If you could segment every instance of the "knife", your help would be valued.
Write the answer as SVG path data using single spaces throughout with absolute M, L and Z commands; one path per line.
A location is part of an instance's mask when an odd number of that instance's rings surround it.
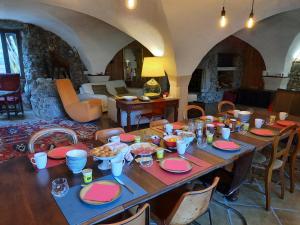
M 134 191 L 122 181 L 118 178 L 116 177 L 113 178 L 119 183 L 119 184 L 123 186 L 129 191 L 133 194 L 134 194 Z
M 194 164 L 200 166 L 191 160 L 181 155 L 179 155 L 179 157 L 188 161 Z

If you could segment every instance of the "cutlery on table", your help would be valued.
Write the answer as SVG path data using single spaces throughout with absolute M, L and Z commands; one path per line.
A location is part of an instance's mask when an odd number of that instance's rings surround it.
M 185 157 L 186 156 L 179 155 L 179 157 L 188 161 L 192 163 L 197 165 L 197 164 L 193 162 L 193 161 Z
M 117 177 L 114 177 L 114 178 L 119 184 L 123 186 L 129 191 L 133 194 L 134 194 L 134 191 L 121 180 Z

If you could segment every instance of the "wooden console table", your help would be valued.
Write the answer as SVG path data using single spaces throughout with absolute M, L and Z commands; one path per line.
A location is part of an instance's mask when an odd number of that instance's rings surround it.
M 126 129 L 127 131 L 131 131 L 131 122 L 130 115 L 132 111 L 134 111 L 144 109 L 148 107 L 151 107 L 151 105 L 159 103 L 160 104 L 164 104 L 165 106 L 165 113 L 167 108 L 173 108 L 174 110 L 174 121 L 178 121 L 178 113 L 179 99 L 171 98 L 166 98 L 168 99 L 159 98 L 161 99 L 156 99 L 146 102 L 138 100 L 130 101 L 122 100 L 118 99 L 116 100 L 117 114 L 117 118 L 119 126 L 121 126 L 121 110 L 126 111 L 127 115 L 127 125 Z

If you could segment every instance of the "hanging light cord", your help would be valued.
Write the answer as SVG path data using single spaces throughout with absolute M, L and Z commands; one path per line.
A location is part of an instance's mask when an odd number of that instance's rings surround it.
M 252 0 L 251 15 L 252 13 L 253 15 L 254 4 L 254 0 Z M 226 0 L 224 0 L 224 1 L 225 1 Z

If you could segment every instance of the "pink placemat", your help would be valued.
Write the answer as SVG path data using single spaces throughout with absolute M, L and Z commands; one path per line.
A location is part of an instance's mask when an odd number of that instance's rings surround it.
M 144 170 L 149 173 L 153 176 L 158 179 L 162 182 L 167 185 L 170 185 L 180 181 L 206 170 L 212 166 L 212 164 L 193 156 L 189 154 L 185 154 L 184 156 L 193 162 L 192 165 L 192 170 L 186 173 L 178 174 L 173 173 L 165 171 L 164 170 L 160 168 L 158 161 L 154 161 L 152 166 L 150 167 L 140 167 Z M 173 154 L 168 154 L 168 157 L 176 157 L 179 155 L 176 153 L 171 153 Z
M 47 159 L 47 163 L 46 168 L 49 168 L 57 166 L 65 163 L 67 161 L 64 159 L 52 159 L 48 157 Z M 88 150 L 88 149 L 87 145 L 86 145 L 82 143 L 79 143 L 77 144 L 72 145 L 69 147 L 73 147 L 69 150 L 75 149 L 79 149 Z M 30 159 L 29 160 L 32 158 L 33 158 L 35 153 L 30 153 L 26 156 Z M 35 165 L 32 164 L 35 169 L 38 170 Z

